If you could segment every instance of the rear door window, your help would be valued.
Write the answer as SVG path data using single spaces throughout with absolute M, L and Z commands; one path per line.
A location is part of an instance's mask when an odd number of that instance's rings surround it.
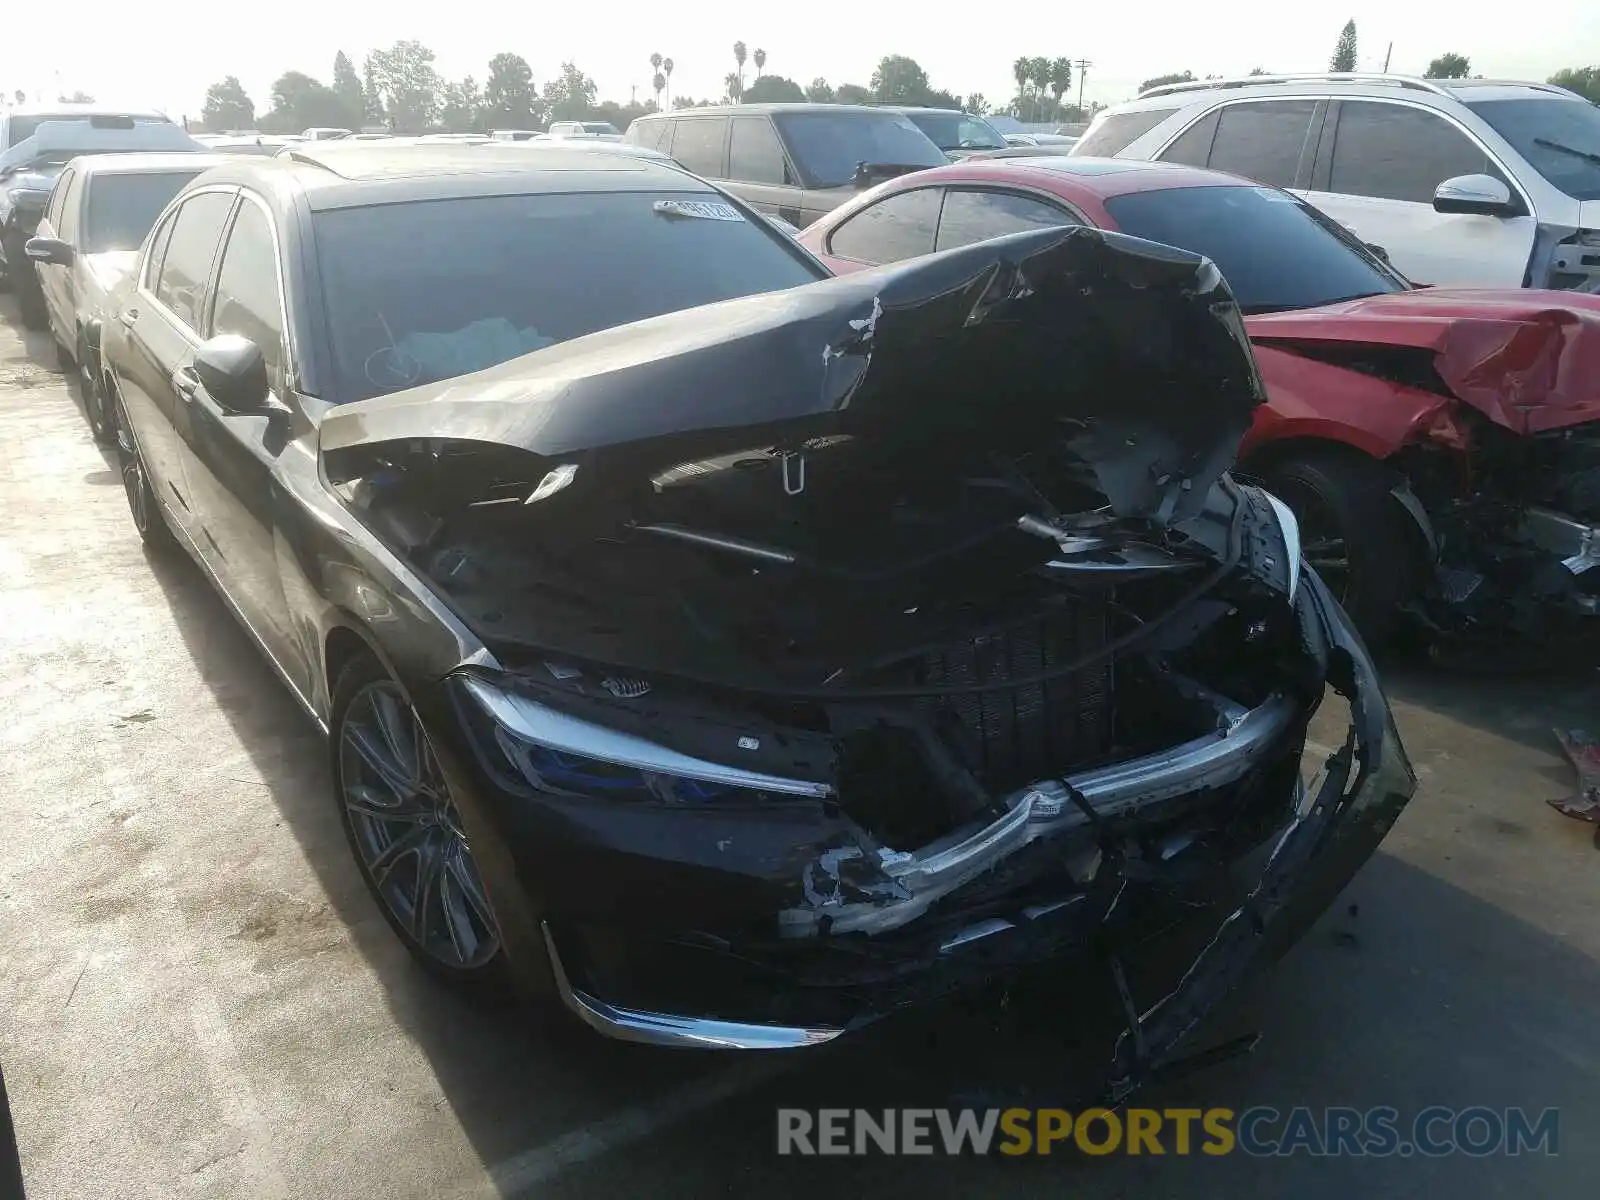
M 1212 169 L 1230 172 L 1260 182 L 1286 188 L 1295 185 L 1303 152 L 1319 102 L 1313 98 L 1233 103 L 1222 110 L 1207 164 Z
M 938 227 L 942 193 L 939 188 L 922 188 L 898 193 L 868 207 L 851 217 L 833 231 L 828 240 L 829 252 L 840 257 L 874 265 L 899 261 L 933 252 Z
M 817 112 L 785 111 L 775 118 L 790 153 L 809 187 L 828 188 L 848 186 L 860 164 L 911 169 L 948 165 L 944 153 L 906 117 L 898 113 L 855 110 L 829 111 L 828 105 L 816 105 Z
M 183 324 L 198 334 L 202 329 L 206 289 L 219 241 L 235 196 L 233 192 L 203 192 L 187 200 L 178 211 L 164 254 L 156 286 L 156 296 Z
M 1148 109 L 1108 115 L 1086 134 L 1072 149 L 1074 155 L 1110 157 L 1117 154 L 1137 139 L 1150 131 L 1178 110 L 1176 106 Z
M 68 240 L 64 231 L 63 218 L 67 195 L 75 172 L 69 168 L 59 176 L 54 185 L 46 210 L 46 217 L 58 238 Z
M 1082 223 L 1058 206 L 1042 199 L 1009 192 L 981 190 L 952 190 L 947 191 L 939 221 L 935 248 L 940 251 L 968 245 L 1013 233 Z
M 1158 156 L 1159 160 L 1184 164 L 1202 168 L 1207 166 L 1219 121 L 1220 111 L 1214 110 L 1190 126 L 1164 151 Z
M 1435 190 L 1444 180 L 1463 175 L 1488 173 L 1503 179 L 1483 149 L 1443 118 L 1417 107 L 1373 101 L 1342 101 L 1339 111 L 1328 192 L 1431 204 Z
M 733 119 L 729 147 L 728 179 L 736 181 L 779 185 L 792 184 L 783 150 L 769 119 L 765 117 L 740 117 Z
M 722 179 L 725 175 L 724 157 L 725 135 L 728 124 L 728 118 L 678 119 L 671 154 L 684 168 L 698 175 Z

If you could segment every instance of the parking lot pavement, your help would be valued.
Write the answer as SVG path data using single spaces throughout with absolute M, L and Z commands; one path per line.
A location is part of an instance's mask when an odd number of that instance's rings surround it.
M 8 300 L 0 310 L 0 1052 L 33 1198 L 810 1194 L 957 1195 L 1262 1196 L 1589 1194 L 1600 1156 L 1585 1135 L 1600 1122 L 1600 1052 L 1593 1016 L 1600 993 L 1600 859 L 1586 827 L 1557 816 L 1543 803 L 1573 783 L 1549 733 L 1552 724 L 1600 726 L 1600 689 L 1589 683 L 1466 681 L 1403 668 L 1390 681 L 1422 789 L 1376 858 L 1306 941 L 1235 1004 L 1214 1036 L 1255 1028 L 1265 1035 L 1257 1054 L 1146 1093 L 1151 1106 L 1352 1105 L 1561 1108 L 1560 1154 L 1553 1158 L 1278 1159 L 1056 1155 L 1024 1160 L 799 1160 L 775 1156 L 775 1106 L 936 1106 L 983 1094 L 1070 1105 L 1106 1058 L 1093 1021 L 1062 1003 L 1066 991 L 1106 992 L 1102 971 L 1070 965 L 995 999 L 912 1015 L 808 1057 L 705 1057 L 618 1047 L 572 1031 L 554 1037 L 514 1010 L 475 1010 L 444 994 L 413 969 L 359 884 L 329 796 L 322 745 L 200 575 L 185 562 L 153 562 L 140 550 L 111 461 L 95 450 L 46 340 L 20 337 Z

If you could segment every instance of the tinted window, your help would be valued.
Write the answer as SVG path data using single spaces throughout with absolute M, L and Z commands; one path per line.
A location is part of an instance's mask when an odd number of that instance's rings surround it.
M 664 195 L 630 192 L 510 196 L 403 203 L 320 212 L 313 218 L 334 366 L 332 400 L 346 401 L 478 370 L 551 344 L 672 311 L 813 282 L 820 272 L 765 222 L 708 219 L 671 210 L 682 202 L 723 203 L 715 194 Z
M 175 221 L 170 215 L 153 237 L 144 265 L 142 281 L 143 287 L 155 292 L 166 250 L 170 239 Z
M 1110 157 L 1115 155 L 1177 111 L 1175 107 L 1147 109 L 1105 116 L 1071 148 L 1074 155 Z
M 67 195 L 75 172 L 67 169 L 55 182 L 46 209 L 46 217 L 50 222 L 56 236 L 68 240 L 64 231 L 63 216 Z
M 851 111 L 818 113 L 785 112 L 775 118 L 790 151 L 807 183 L 814 187 L 838 187 L 850 183 L 858 164 L 906 166 L 916 168 L 946 165 L 945 155 L 907 118 L 898 114 Z
M 670 129 L 670 122 L 666 119 L 648 120 L 642 119 L 631 123 L 625 140 L 650 149 L 661 149 L 662 136 Z
M 156 290 L 157 297 L 185 324 L 195 331 L 200 331 L 205 289 L 218 242 L 234 196 L 224 192 L 205 192 L 188 199 L 177 212 L 174 226 L 164 253 Z
M 155 123 L 163 119 L 146 116 L 131 118 L 111 113 L 85 113 L 81 109 L 57 113 L 35 113 L 24 116 L 14 115 L 10 117 L 7 130 L 7 145 L 1 149 L 6 149 L 29 137 L 45 122 L 85 122 L 108 127 L 122 127 L 134 123 Z
M 159 214 L 178 192 L 197 175 L 198 171 L 143 173 L 101 173 L 89 179 L 87 222 L 84 240 L 88 252 L 138 249 Z
M 1446 120 L 1419 108 L 1378 102 L 1344 101 L 1340 108 L 1328 191 L 1430 204 L 1438 184 L 1451 177 L 1492 171 L 1486 153 Z
M 939 218 L 941 191 L 936 188 L 923 188 L 895 194 L 860 211 L 835 229 L 828 239 L 829 252 L 841 257 L 872 264 L 895 262 L 932 252 Z
M 1600 107 L 1581 101 L 1561 98 L 1541 98 L 1469 102 L 1468 107 L 1491 125 L 1541 176 L 1567 195 L 1582 201 L 1600 200 Z
M 950 190 L 946 194 L 939 221 L 936 249 L 945 250 L 1015 233 L 1049 227 L 1080 223 L 1058 206 L 1039 199 L 1004 192 Z
M 1106 200 L 1107 209 L 1120 231 L 1208 256 L 1223 273 L 1242 309 L 1248 313 L 1311 307 L 1360 296 L 1404 290 L 1402 282 L 1335 229 L 1329 220 L 1288 194 L 1265 187 L 1223 186 L 1172 189 L 1125 194 Z
M 268 217 L 256 203 L 246 202 L 241 207 L 227 241 L 218 275 L 212 319 L 211 334 L 239 334 L 256 343 L 267 362 L 269 377 L 277 387 L 283 360 L 281 307 L 276 256 Z
M 1213 111 L 1193 124 L 1181 135 L 1159 156 L 1160 160 L 1185 164 L 1198 167 L 1206 167 L 1219 121 L 1219 111 Z
M 967 149 L 1000 149 L 1007 145 L 1003 137 L 981 118 L 957 112 L 928 112 L 909 114 L 911 121 L 943 151 Z
M 728 179 L 755 183 L 784 184 L 793 182 L 788 176 L 782 149 L 769 120 L 763 117 L 743 117 L 733 119 L 730 145 Z
M 1207 165 L 1212 169 L 1230 172 L 1279 187 L 1294 186 L 1302 153 L 1318 101 L 1307 99 L 1235 103 L 1223 108 Z
M 724 136 L 728 122 L 726 118 L 679 119 L 671 153 L 689 172 L 719 179 L 724 176 Z

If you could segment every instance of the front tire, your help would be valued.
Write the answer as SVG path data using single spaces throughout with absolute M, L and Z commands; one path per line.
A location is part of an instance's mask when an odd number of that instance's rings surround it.
M 367 887 L 396 934 L 424 970 L 454 986 L 479 995 L 502 995 L 507 985 L 506 960 L 495 915 L 428 734 L 399 685 L 373 656 L 362 654 L 347 663 L 334 686 L 330 744 L 335 793 L 344 830 Z
M 78 335 L 74 367 L 76 385 L 86 418 L 95 442 L 100 445 L 113 445 L 116 440 L 115 424 L 110 418 L 102 390 L 99 384 L 97 367 L 83 334 Z
M 1333 454 L 1314 454 L 1277 463 L 1261 473 L 1263 485 L 1287 505 L 1299 520 L 1303 555 L 1337 597 L 1368 644 L 1376 646 L 1392 636 L 1399 621 L 1401 606 L 1414 597 L 1418 570 L 1390 492 L 1394 480 L 1377 462 Z

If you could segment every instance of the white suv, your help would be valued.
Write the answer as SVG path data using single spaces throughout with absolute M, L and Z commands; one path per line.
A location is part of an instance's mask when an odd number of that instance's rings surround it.
M 1172 161 L 1223 170 L 1294 191 L 1382 250 L 1399 270 L 1418 283 L 1600 290 L 1600 107 L 1554 85 L 1477 80 L 1431 80 L 1388 75 L 1326 74 L 1199 82 L 1156 87 L 1133 101 L 1099 113 L 1072 154 Z

